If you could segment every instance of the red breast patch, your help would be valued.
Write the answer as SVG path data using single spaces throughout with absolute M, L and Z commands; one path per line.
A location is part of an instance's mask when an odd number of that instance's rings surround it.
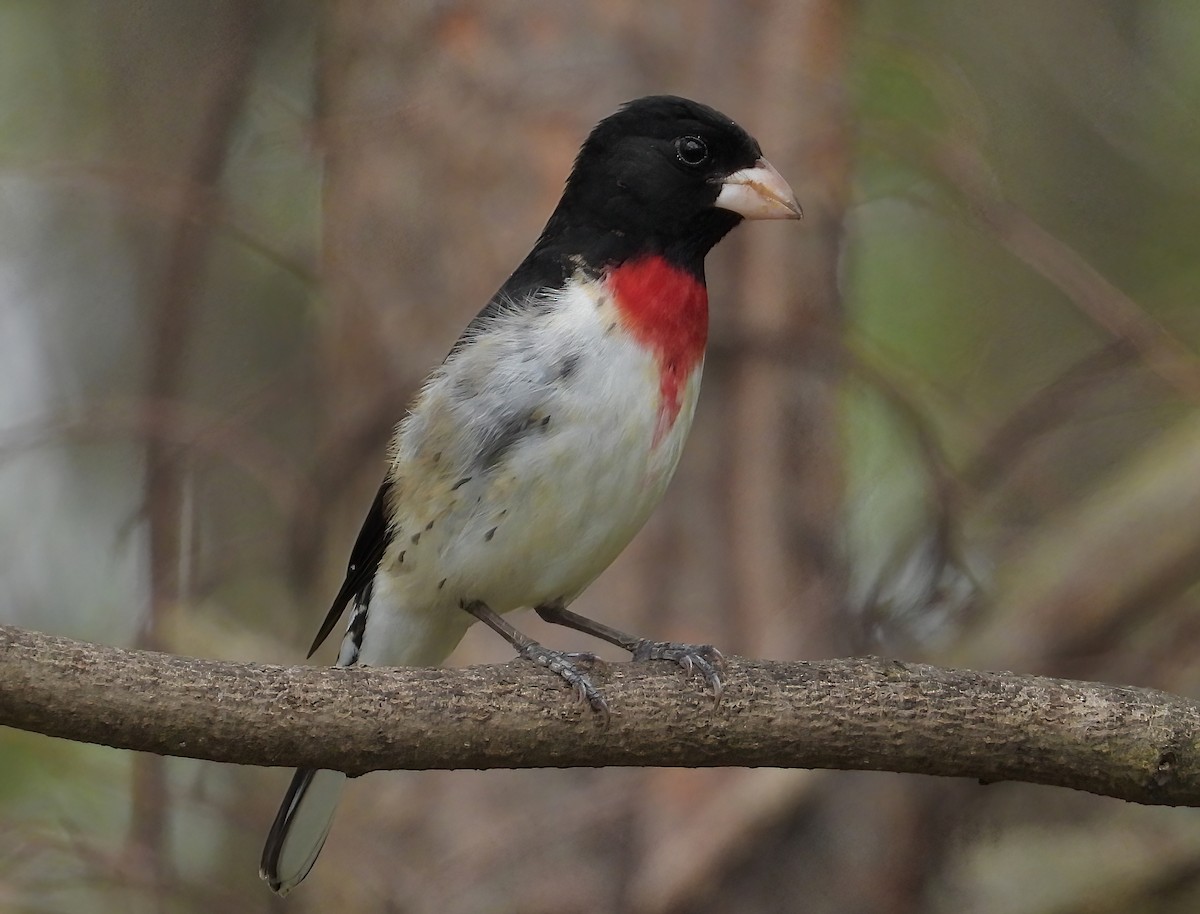
M 681 394 L 688 377 L 703 358 L 707 338 L 708 320 L 707 292 L 704 284 L 689 273 L 672 265 L 663 257 L 655 255 L 629 261 L 610 271 L 608 278 L 624 326 L 637 340 L 654 352 L 660 371 L 660 395 L 659 418 L 654 440 L 655 445 L 673 424 L 681 409 Z

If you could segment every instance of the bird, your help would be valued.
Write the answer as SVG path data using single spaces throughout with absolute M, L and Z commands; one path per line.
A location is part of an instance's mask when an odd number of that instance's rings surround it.
M 626 649 L 634 659 L 667 660 L 703 677 L 719 701 L 723 658 L 712 646 L 644 640 L 573 612 L 567 606 L 619 555 L 658 504 L 676 467 L 696 408 L 708 331 L 705 257 L 742 220 L 800 219 L 797 197 L 752 136 L 730 118 L 703 103 L 659 94 L 632 100 L 594 126 L 579 150 L 558 203 L 529 253 L 472 321 L 421 388 L 392 437 L 386 473 L 352 549 L 345 578 L 309 650 L 310 657 L 351 609 L 336 665 L 424 666 L 441 664 L 477 620 L 494 630 L 524 657 L 558 674 L 592 709 L 607 714 L 608 704 L 588 678 L 581 656 L 543 647 L 502 617 L 520 608 Z M 283 895 L 306 878 L 325 842 L 346 776 L 338 771 L 297 769 L 266 840 L 259 874 Z

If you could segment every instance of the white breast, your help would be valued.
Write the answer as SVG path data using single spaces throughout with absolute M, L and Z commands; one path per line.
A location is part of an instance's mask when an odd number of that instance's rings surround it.
M 460 601 L 481 600 L 500 613 L 576 596 L 617 557 L 659 502 L 677 464 L 695 408 L 702 366 L 694 368 L 682 392 L 680 410 L 671 428 L 654 443 L 660 411 L 660 375 L 655 357 L 625 332 L 612 302 L 600 282 L 574 281 L 563 292 L 531 309 L 504 314 L 472 341 L 459 349 L 430 381 L 397 436 L 393 466 L 397 534 L 377 575 L 363 648 L 364 663 L 409 662 L 413 639 L 430 642 L 424 654 L 450 651 L 472 619 L 459 608 Z

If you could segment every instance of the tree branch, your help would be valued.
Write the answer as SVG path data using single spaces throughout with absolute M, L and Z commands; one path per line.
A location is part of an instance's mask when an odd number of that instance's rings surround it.
M 666 665 L 645 663 L 595 664 L 593 677 L 614 710 L 608 722 L 577 704 L 556 676 L 523 661 L 463 669 L 283 667 L 204 660 L 108 647 L 0 626 L 0 724 L 64 738 L 155 753 L 243 764 L 333 768 L 356 774 L 381 769 L 608 766 L 763 766 L 883 770 L 1062 786 L 1147 804 L 1200 806 L 1200 703 L 1153 690 L 1009 674 L 955 670 L 874 658 L 813 662 L 729 661 L 725 699 L 717 710 L 698 684 Z

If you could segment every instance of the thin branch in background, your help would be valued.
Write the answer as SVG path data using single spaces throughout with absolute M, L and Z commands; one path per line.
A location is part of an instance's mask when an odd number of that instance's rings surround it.
M 203 456 L 239 470 L 258 484 L 283 515 L 311 511 L 309 505 L 315 498 L 311 481 L 294 467 L 286 452 L 271 445 L 248 421 L 229 414 L 211 414 L 186 403 L 141 399 L 134 401 L 115 400 L 83 406 L 73 416 L 46 420 L 0 430 L 0 462 L 36 448 L 67 442 L 131 437 L 144 446 L 152 439 L 160 439 L 163 447 L 191 461 Z
M 1061 291 L 1081 313 L 1117 340 L 1127 340 L 1154 373 L 1191 402 L 1200 402 L 1200 358 L 1131 298 L 1115 286 L 1072 247 L 1039 225 L 1029 214 L 994 192 L 987 167 L 976 151 L 965 144 L 944 143 L 931 154 L 936 170 L 963 196 L 976 218 L 1007 250 Z
M 961 518 L 974 495 L 964 483 L 945 450 L 936 424 L 917 396 L 910 392 L 892 361 L 879 350 L 860 341 L 814 335 L 800 348 L 772 336 L 745 334 L 725 334 L 710 347 L 710 362 L 734 358 L 765 359 L 794 370 L 833 376 L 841 374 L 862 384 L 882 399 L 910 435 L 927 482 L 927 506 L 934 530 L 927 543 L 927 555 L 932 561 L 923 577 L 925 591 L 913 594 L 910 603 L 928 606 L 938 603 L 938 594 L 950 567 L 971 580 L 969 564 L 962 555 Z M 895 610 L 878 597 L 885 580 L 881 579 L 861 607 L 860 630 L 867 631 Z M 858 648 L 865 648 L 869 638 L 860 634 Z M 910 543 L 903 550 L 906 556 L 914 544 Z
M 1097 626 L 1083 633 L 1054 645 L 1051 661 L 1059 665 L 1063 659 L 1118 651 L 1131 642 L 1133 633 L 1157 621 L 1166 610 L 1173 606 L 1176 600 L 1197 584 L 1200 579 L 1200 529 L 1193 533 L 1193 542 L 1181 548 L 1152 575 L 1146 577 L 1132 593 L 1124 594 Z
M 979 605 L 978 596 L 982 589 L 973 573 L 962 531 L 964 520 L 975 494 L 952 465 L 932 417 L 893 372 L 882 354 L 862 343 L 850 346 L 850 373 L 883 400 L 908 431 L 927 479 L 925 509 L 930 522 L 919 525 L 904 541 L 897 542 L 890 560 L 883 568 L 860 607 L 862 628 L 868 640 L 875 631 L 897 629 L 898 617 L 917 615 L 944 617 L 948 612 L 959 621 Z M 900 579 L 917 584 L 897 591 L 894 584 Z
M 1129 339 L 1119 338 L 1084 356 L 1020 404 L 991 432 L 962 473 L 965 484 L 975 489 L 993 489 L 1001 485 L 1007 474 L 1019 460 L 1019 455 L 1041 435 L 1065 422 L 1082 401 L 1102 385 L 1112 380 L 1114 373 L 1128 366 L 1138 353 Z
M 150 333 L 150 363 L 146 391 L 152 401 L 174 401 L 180 398 L 198 291 L 212 240 L 222 175 L 231 138 L 246 99 L 263 21 L 262 3 L 240 4 L 226 25 L 225 53 L 211 65 L 211 92 L 192 154 L 177 219 L 170 234 L 160 288 L 153 298 Z M 146 440 L 145 498 L 144 507 L 149 536 L 149 606 L 135 644 L 142 649 L 161 648 L 161 628 L 166 613 L 185 596 L 179 592 L 182 564 L 190 559 L 181 553 L 185 470 L 179 452 L 157 436 Z M 127 852 L 130 860 L 143 862 L 158 889 L 157 898 L 160 908 L 166 904 L 165 888 L 172 873 L 169 833 L 169 797 L 165 764 L 158 757 L 138 756 L 133 760 L 132 809 Z
M 56 182 L 95 193 L 108 192 L 112 199 L 128 208 L 145 211 L 173 223 L 202 220 L 210 223 L 209 230 L 229 238 L 310 289 L 316 289 L 319 281 L 311 266 L 275 247 L 260 233 L 237 221 L 222 198 L 208 199 L 201 211 L 194 208 L 194 199 L 208 195 L 205 187 L 195 187 L 179 177 L 121 163 L 43 162 L 33 163 L 9 163 L 1 167 L 15 174 Z

